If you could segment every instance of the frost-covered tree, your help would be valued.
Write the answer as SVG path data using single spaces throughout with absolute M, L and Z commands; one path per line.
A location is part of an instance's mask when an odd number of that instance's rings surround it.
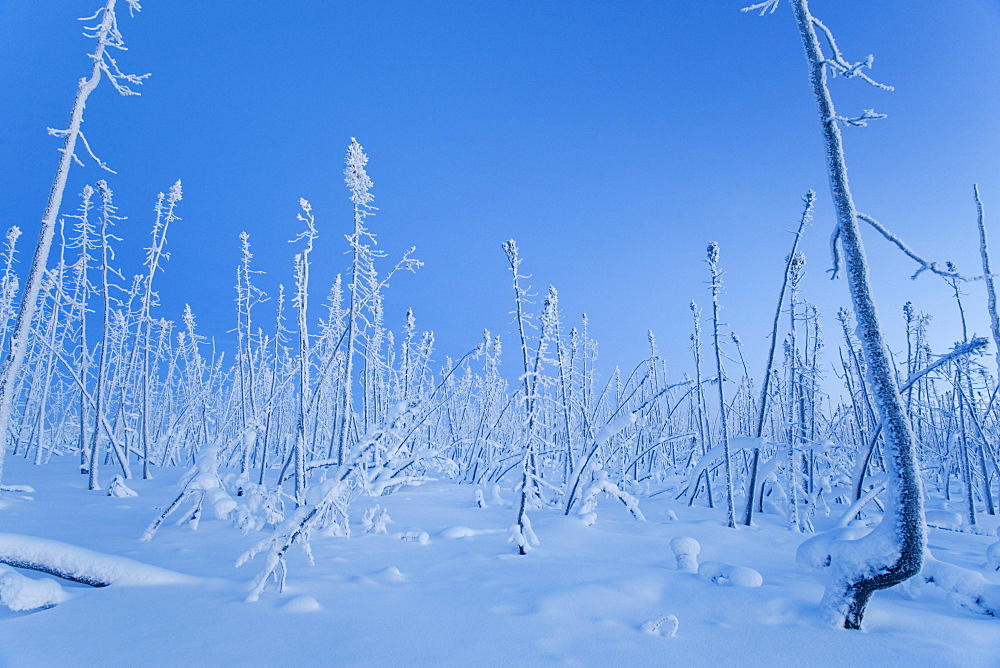
M 516 242 L 512 238 L 502 244 L 512 272 L 515 297 L 515 321 L 517 325 L 522 366 L 521 383 L 521 399 L 524 411 L 523 449 L 521 459 L 521 478 L 516 522 L 511 528 L 511 540 L 516 543 L 520 554 L 524 555 L 538 544 L 527 511 L 540 503 L 538 460 L 535 443 L 538 418 L 538 384 L 538 361 L 541 357 L 543 342 L 539 341 L 538 354 L 532 357 L 529 347 L 528 332 L 530 321 L 525 306 L 529 303 L 530 291 L 522 282 L 529 277 L 519 273 L 522 261 Z
M 140 84 L 146 75 L 124 74 L 108 49 L 124 49 L 124 41 L 118 26 L 116 11 L 117 0 L 108 0 L 89 20 L 101 19 L 99 25 L 87 28 L 87 36 L 96 40 L 97 44 L 91 57 L 92 65 L 90 76 L 80 80 L 70 116 L 69 125 L 65 130 L 50 130 L 51 134 L 64 139 L 56 172 L 41 222 L 38 239 L 14 326 L 0 372 L 0 483 L 3 479 L 5 453 L 17 383 L 28 347 L 28 340 L 41 288 L 71 165 L 74 160 L 78 162 L 77 143 L 81 142 L 93 158 L 93 154 L 81 129 L 86 102 L 104 76 L 121 95 L 138 94 L 128 86 Z M 131 11 L 139 11 L 139 0 L 126 0 Z
M 382 290 L 396 271 L 402 269 L 414 271 L 422 265 L 420 261 L 410 257 L 415 248 L 408 249 L 394 267 L 382 277 L 378 273 L 375 262 L 386 254 L 377 249 L 375 236 L 366 224 L 367 217 L 373 215 L 377 209 L 373 206 L 372 181 L 365 169 L 369 158 L 353 136 L 346 155 L 345 182 L 351 194 L 354 223 L 352 234 L 346 235 L 352 259 L 349 275 L 349 304 L 346 315 L 346 349 L 342 374 L 337 435 L 337 458 L 344 459 L 350 447 L 352 435 L 356 429 L 354 407 L 355 366 L 359 358 L 365 366 L 366 380 L 373 380 L 372 368 L 379 364 L 377 357 L 381 346 Z M 379 423 L 379 419 L 372 419 L 369 388 L 362 386 L 362 397 L 366 403 L 365 411 L 370 423 Z M 365 351 L 358 350 L 364 340 Z
M 830 548 L 830 578 L 824 599 L 824 606 L 839 618 L 845 628 L 860 629 L 866 605 L 874 592 L 905 581 L 920 571 L 926 539 L 923 511 L 923 496 L 915 441 L 896 382 L 895 373 L 884 339 L 870 285 L 868 265 L 859 230 L 859 217 L 850 188 L 840 124 L 861 125 L 880 116 L 869 109 L 855 119 L 837 115 L 827 83 L 828 70 L 846 77 L 856 77 L 884 89 L 864 72 L 872 65 L 872 57 L 856 64 L 844 59 L 830 30 L 810 13 L 807 0 L 789 0 L 793 9 L 808 63 L 810 87 L 819 112 L 827 167 L 837 220 L 836 236 L 842 251 L 860 341 L 868 371 L 866 379 L 884 427 L 885 438 L 884 457 L 888 476 L 886 512 L 882 522 L 869 534 L 858 540 L 832 542 Z M 775 11 L 779 0 L 767 0 L 745 10 Z M 826 52 L 820 40 L 820 33 L 825 41 Z

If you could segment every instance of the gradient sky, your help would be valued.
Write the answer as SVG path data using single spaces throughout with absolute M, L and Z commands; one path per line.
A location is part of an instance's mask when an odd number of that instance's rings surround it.
M 298 197 L 312 201 L 320 235 L 313 258 L 313 307 L 324 299 L 335 274 L 347 268 L 343 235 L 351 229 L 351 209 L 342 174 L 345 149 L 352 135 L 366 148 L 379 214 L 369 221 L 391 259 L 412 244 L 426 265 L 415 275 L 398 276 L 387 293 L 387 323 L 398 331 L 407 305 L 414 307 L 419 327 L 437 332 L 438 358 L 461 355 L 479 341 L 483 328 L 510 333 L 511 286 L 501 242 L 516 238 L 538 295 L 551 283 L 558 288 L 567 325 L 588 312 L 604 368 L 632 366 L 647 354 L 646 330 L 654 330 L 669 364 L 678 374 L 689 368 L 690 299 L 709 306 L 705 245 L 718 240 L 726 280 L 725 327 L 740 334 L 759 373 L 786 254 L 807 188 L 819 192 L 816 216 L 803 245 L 809 261 L 803 295 L 824 313 L 829 348 L 841 342 L 833 314 L 848 301 L 845 281 L 827 281 L 832 214 L 816 111 L 809 91 L 801 45 L 787 1 L 772 15 L 740 14 L 741 1 L 622 0 L 615 2 L 242 0 L 145 0 L 142 13 L 119 20 L 130 51 L 117 55 L 123 70 L 151 74 L 139 97 L 121 98 L 105 82 L 88 105 L 84 129 L 95 150 L 119 175 L 74 166 L 63 210 L 70 211 L 83 184 L 107 177 L 121 208 L 119 265 L 127 275 L 139 272 L 156 194 L 181 178 L 186 194 L 168 242 L 172 257 L 159 281 L 162 317 L 178 320 L 184 303 L 191 303 L 203 333 L 230 340 L 239 231 L 249 231 L 262 287 L 273 296 L 279 281 L 291 285 Z M 929 259 L 954 261 L 968 274 L 980 274 L 972 184 L 980 183 L 1000 260 L 1000 4 L 995 0 L 814 0 L 810 8 L 833 30 L 850 60 L 875 53 L 874 77 L 897 88 L 889 93 L 843 78 L 832 83 L 839 112 L 848 116 L 870 107 L 890 117 L 844 135 L 858 209 L 878 218 Z M 25 258 L 32 247 L 59 153 L 44 128 L 65 126 L 77 81 L 87 73 L 92 41 L 82 38 L 77 17 L 92 14 L 100 0 L 1 0 L 0 5 L 0 226 L 21 225 Z M 914 264 L 865 230 L 880 312 L 899 350 L 905 300 L 934 315 L 933 342 L 941 350 L 960 337 L 951 290 L 933 275 L 910 282 Z M 966 286 L 973 330 L 988 334 L 983 283 Z M 258 311 L 258 323 L 270 329 L 272 302 Z

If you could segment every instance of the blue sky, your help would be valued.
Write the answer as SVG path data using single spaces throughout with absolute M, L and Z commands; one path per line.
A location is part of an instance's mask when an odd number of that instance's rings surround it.
M 439 358 L 460 355 L 478 342 L 482 329 L 509 332 L 512 287 L 500 243 L 515 237 L 540 296 L 551 282 L 559 289 L 567 325 L 587 312 L 605 364 L 631 367 L 646 354 L 646 329 L 655 331 L 669 363 L 677 372 L 689 369 L 690 301 L 709 306 L 705 245 L 718 240 L 726 273 L 725 320 L 761 360 L 787 248 L 807 189 L 819 192 L 816 218 L 804 243 L 809 263 L 803 295 L 821 308 L 831 349 L 840 342 L 833 315 L 848 302 L 845 282 L 826 280 L 832 215 L 818 127 L 799 40 L 787 2 L 766 18 L 739 13 L 740 1 L 502 2 L 146 1 L 140 15 L 120 18 L 129 51 L 118 56 L 124 70 L 152 74 L 139 97 L 121 98 L 104 84 L 89 104 L 84 128 L 97 153 L 120 173 L 105 175 L 91 165 L 73 170 L 67 195 L 107 176 L 121 209 L 119 264 L 127 274 L 138 273 L 156 194 L 180 177 L 186 194 L 169 241 L 172 258 L 160 280 L 161 316 L 178 320 L 184 303 L 191 303 L 203 332 L 224 339 L 234 320 L 232 299 L 241 230 L 249 231 L 263 288 L 274 296 L 278 282 L 290 283 L 298 197 L 312 201 L 319 231 L 313 274 L 317 307 L 336 273 L 347 267 L 343 237 L 352 225 L 342 159 L 352 135 L 367 151 L 379 214 L 369 222 L 391 258 L 413 244 L 425 265 L 416 275 L 399 275 L 387 294 L 387 322 L 398 330 L 406 307 L 413 306 L 421 328 L 436 330 Z M 848 59 L 875 53 L 874 77 L 897 87 L 891 94 L 853 81 L 834 80 L 835 99 L 844 116 L 872 107 L 890 118 L 845 134 L 857 207 L 876 217 L 931 259 L 956 261 L 968 274 L 980 273 L 971 184 L 979 182 L 989 213 L 1000 210 L 1000 4 L 992 0 L 943 3 L 930 0 L 813 0 L 811 8 L 835 32 Z M 22 226 L 25 255 L 30 252 L 58 155 L 44 128 L 65 125 L 77 80 L 88 72 L 88 41 L 75 18 L 93 13 L 97 0 L 5 0 L 0 6 L 4 37 L 0 42 L 0 227 Z M 903 302 L 935 314 L 932 329 L 939 349 L 959 338 L 955 308 L 943 281 L 928 276 L 911 283 L 912 264 L 871 234 L 865 234 L 881 313 L 899 348 Z M 988 333 L 982 285 L 971 284 L 967 301 L 974 331 Z M 1000 263 L 1000 218 L 990 217 Z M 270 328 L 270 306 L 261 308 L 258 322 Z

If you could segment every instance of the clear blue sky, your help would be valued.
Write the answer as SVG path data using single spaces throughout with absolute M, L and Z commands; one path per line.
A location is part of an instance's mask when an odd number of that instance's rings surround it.
M 708 306 L 705 243 L 718 240 L 727 281 L 724 316 L 760 360 L 785 256 L 806 189 L 819 192 L 816 220 L 804 244 L 809 262 L 804 296 L 821 306 L 831 349 L 841 341 L 832 315 L 847 302 L 845 282 L 825 279 L 832 217 L 818 127 L 799 40 L 787 2 L 767 18 L 739 13 L 740 0 L 611 2 L 243 0 L 146 0 L 139 16 L 120 18 L 129 51 L 118 55 L 124 70 L 152 74 L 139 97 L 120 98 L 105 84 L 91 99 L 84 128 L 93 147 L 120 175 L 74 167 L 68 195 L 106 175 L 128 220 L 119 226 L 119 264 L 127 274 L 138 273 L 156 193 L 182 178 L 186 195 L 170 237 L 171 259 L 159 281 L 162 316 L 177 320 L 189 301 L 204 332 L 224 339 L 234 320 L 232 298 L 241 229 L 250 233 L 263 288 L 273 295 L 278 282 L 290 283 L 298 197 L 312 201 L 320 234 L 315 254 L 313 302 L 318 307 L 336 273 L 346 268 L 343 235 L 351 229 L 350 205 L 341 175 L 348 138 L 356 136 L 368 153 L 379 215 L 369 222 L 391 257 L 413 244 L 426 265 L 417 275 L 401 275 L 387 293 L 388 323 L 398 331 L 406 306 L 414 306 L 419 327 L 436 330 L 439 360 L 472 348 L 483 330 L 510 332 L 510 276 L 499 244 L 511 236 L 518 241 L 537 293 L 556 284 L 568 325 L 587 311 L 606 371 L 614 364 L 630 367 L 646 354 L 646 329 L 654 330 L 673 369 L 689 370 L 690 299 Z M 981 184 L 1000 260 L 1000 4 L 993 0 L 813 0 L 811 9 L 833 29 L 849 59 L 875 53 L 874 77 L 897 87 L 891 94 L 848 80 L 833 82 L 838 108 L 845 116 L 872 107 L 890 117 L 845 135 L 858 208 L 882 220 L 920 252 L 979 274 L 972 183 Z M 30 252 L 58 155 L 44 128 L 65 126 L 77 79 L 86 75 L 92 42 L 81 37 L 76 17 L 92 14 L 100 0 L 4 0 L 0 7 L 0 227 L 22 226 L 24 253 Z M 913 264 L 867 233 L 880 310 L 898 345 L 903 301 L 934 313 L 935 341 L 941 348 L 959 337 L 954 309 L 943 281 L 927 276 L 910 283 Z M 987 334 L 982 285 L 968 286 L 974 330 Z M 270 329 L 270 307 L 263 307 L 258 321 Z

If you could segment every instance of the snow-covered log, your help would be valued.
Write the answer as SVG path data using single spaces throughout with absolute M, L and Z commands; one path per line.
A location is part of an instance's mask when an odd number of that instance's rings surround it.
M 104 587 L 112 584 L 134 585 L 186 584 L 196 582 L 196 578 L 115 555 L 108 555 L 58 541 L 19 534 L 0 533 L 0 562 L 15 567 L 47 573 L 63 579 L 96 587 Z
M 990 583 L 980 573 L 945 562 L 939 561 L 928 553 L 924 557 L 924 565 L 919 577 L 926 583 L 937 585 L 950 593 L 953 601 L 960 607 L 978 614 L 994 617 L 1000 616 L 1000 585 Z

